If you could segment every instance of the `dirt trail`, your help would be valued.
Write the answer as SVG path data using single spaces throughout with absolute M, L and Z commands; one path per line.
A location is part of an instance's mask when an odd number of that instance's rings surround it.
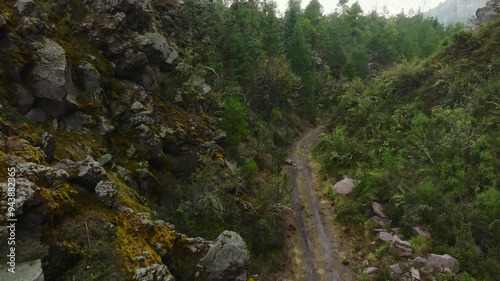
M 320 202 L 314 187 L 313 174 L 309 165 L 309 154 L 316 141 L 321 128 L 316 128 L 303 135 L 298 142 L 294 145 L 291 157 L 297 163 L 296 167 L 290 166 L 288 169 L 289 178 L 292 189 L 292 207 L 294 211 L 295 221 L 295 226 L 297 230 L 297 234 L 292 239 L 294 260 L 295 264 L 291 270 L 285 275 L 283 280 L 289 281 L 293 280 L 308 281 L 333 281 L 354 280 L 353 276 L 348 267 L 342 264 L 339 255 L 341 251 L 339 242 L 332 239 L 337 236 L 332 234 L 333 226 L 330 219 L 325 218 Z

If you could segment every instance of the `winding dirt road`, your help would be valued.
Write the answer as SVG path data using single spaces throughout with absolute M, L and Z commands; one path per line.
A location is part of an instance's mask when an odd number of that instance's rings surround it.
M 297 163 L 296 167 L 288 166 L 289 181 L 292 188 L 292 206 L 294 214 L 296 233 L 291 239 L 293 264 L 282 280 L 291 281 L 335 281 L 354 280 L 353 275 L 348 267 L 342 264 L 340 255 L 343 250 L 340 241 L 335 241 L 336 236 L 331 216 L 327 217 L 324 212 L 329 213 L 324 205 L 325 201 L 320 200 L 314 187 L 314 176 L 309 165 L 309 157 L 310 151 L 317 140 L 321 128 L 317 128 L 305 133 L 294 146 L 291 157 Z

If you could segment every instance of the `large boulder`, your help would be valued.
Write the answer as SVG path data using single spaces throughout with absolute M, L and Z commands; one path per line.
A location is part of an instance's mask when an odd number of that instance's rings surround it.
M 66 171 L 69 173 L 71 179 L 75 182 L 81 185 L 94 191 L 97 184 L 101 181 L 107 179 L 107 175 L 104 169 L 93 157 L 89 155 L 86 159 L 78 162 L 74 162 L 68 159 L 61 160 L 55 167 Z
M 152 61 L 160 61 L 160 70 L 167 70 L 172 69 L 176 66 L 179 61 L 179 55 L 175 49 L 169 45 L 166 39 L 162 34 L 156 30 L 153 32 L 149 32 L 145 34 L 146 40 L 142 40 L 143 44 L 150 45 L 152 48 Z
M 71 79 L 70 69 L 67 64 L 65 50 L 57 43 L 49 39 L 44 40 L 33 44 L 36 51 L 37 62 L 34 67 L 32 72 L 33 84 L 33 94 L 36 99 L 38 106 L 44 110 L 46 114 L 53 117 L 57 117 L 77 108 L 76 101 L 76 89 Z
M 446 254 L 443 255 L 431 254 L 428 257 L 426 265 L 428 267 L 435 267 L 446 270 L 449 270 L 455 273 L 459 271 L 459 264 L 457 260 L 451 256 Z
M 247 247 L 240 235 L 235 232 L 229 231 L 223 231 L 211 245 L 205 257 L 200 260 L 198 266 L 204 269 L 207 280 L 222 281 L 246 281 L 248 277 L 247 269 L 250 257 Z
M 95 188 L 95 192 L 100 201 L 102 201 L 106 206 L 111 207 L 113 206 L 116 200 L 118 193 L 113 182 L 107 180 L 103 180 L 99 182 Z
M 342 194 L 347 194 L 351 192 L 358 182 L 358 181 L 352 179 L 347 177 L 345 177 L 345 178 L 339 181 L 333 186 L 333 190 L 337 193 Z
M 409 257 L 413 255 L 413 253 L 410 242 L 401 240 L 397 235 L 394 235 L 391 245 L 389 249 L 390 252 L 401 257 Z
M 28 180 L 24 178 L 17 178 L 15 182 L 15 214 L 19 215 L 23 213 L 23 207 L 27 207 L 35 205 L 41 202 L 40 192 L 40 188 L 35 184 Z M 0 187 L 3 191 L 4 195 L 8 193 L 8 189 L 9 187 L 7 183 L 1 183 Z M 7 206 L 7 199 L 4 199 L 2 203 L 3 206 Z
M 33 261 L 16 264 L 15 273 L 8 272 L 7 270 L 0 270 L 0 280 L 11 281 L 45 281 L 42 266 L 42 261 L 39 259 Z
M 97 94 L 102 92 L 101 78 L 94 66 L 87 62 L 82 62 L 76 67 L 76 71 L 79 78 L 79 83 L 82 88 L 87 92 L 93 94 Z
M 393 241 L 395 236 L 390 233 L 383 231 L 378 234 L 378 238 L 383 241 Z
M 100 164 L 100 163 L 95 160 L 91 156 L 87 156 L 87 158 L 82 161 L 76 163 L 79 167 L 78 180 L 81 184 L 91 186 L 96 186 L 99 181 L 103 180 L 108 178 L 105 171 Z
M 54 168 L 34 163 L 23 163 L 16 166 L 16 176 L 20 178 L 25 178 L 30 181 L 38 185 L 48 187 L 53 184 L 57 179 L 62 181 L 66 180 L 69 176 L 67 172 L 61 169 Z

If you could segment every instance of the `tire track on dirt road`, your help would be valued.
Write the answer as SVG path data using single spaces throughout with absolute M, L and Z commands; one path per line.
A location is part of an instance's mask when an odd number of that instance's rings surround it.
M 315 144 L 321 128 L 315 128 L 304 134 L 294 146 L 291 156 L 297 165 L 288 167 L 289 178 L 292 191 L 292 208 L 294 211 L 296 228 L 299 234 L 300 245 L 295 245 L 299 250 L 302 256 L 301 261 L 297 266 L 303 267 L 301 271 L 306 275 L 294 280 L 317 281 L 323 280 L 328 281 L 336 281 L 353 280 L 353 276 L 348 267 L 342 264 L 339 258 L 334 251 L 328 225 L 321 211 L 319 200 L 314 187 L 313 174 L 309 165 L 309 155 L 310 151 Z

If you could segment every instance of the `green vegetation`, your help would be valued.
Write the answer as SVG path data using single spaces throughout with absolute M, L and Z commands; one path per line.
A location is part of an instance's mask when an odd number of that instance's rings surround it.
M 500 242 L 500 195 L 498 184 L 500 164 L 499 135 L 500 113 L 499 109 L 500 71 L 500 21 L 496 20 L 476 32 L 459 30 L 443 43 L 440 51 L 423 61 L 405 62 L 383 73 L 376 81 L 369 83 L 358 80 L 351 81 L 336 89 L 335 105 L 330 111 L 330 120 L 326 125 L 326 131 L 315 150 L 315 154 L 321 165 L 321 171 L 332 177 L 340 173 L 346 173 L 362 181 L 350 195 L 340 199 L 338 218 L 345 223 L 360 223 L 363 216 L 363 209 L 375 200 L 386 204 L 386 209 L 394 224 L 402 227 L 406 234 L 410 234 L 411 226 L 424 224 L 432 232 L 432 241 L 417 237 L 411 240 L 417 253 L 431 252 L 448 253 L 458 259 L 463 270 L 472 276 L 481 280 L 493 280 L 500 275 L 498 246 Z
M 241 102 L 237 98 L 233 97 L 229 97 L 225 103 L 225 107 L 224 114 L 222 118 L 221 128 L 225 130 L 228 134 L 227 141 L 230 145 L 236 145 L 247 138 L 249 134 L 248 124 L 246 118 L 247 113 L 245 108 Z

